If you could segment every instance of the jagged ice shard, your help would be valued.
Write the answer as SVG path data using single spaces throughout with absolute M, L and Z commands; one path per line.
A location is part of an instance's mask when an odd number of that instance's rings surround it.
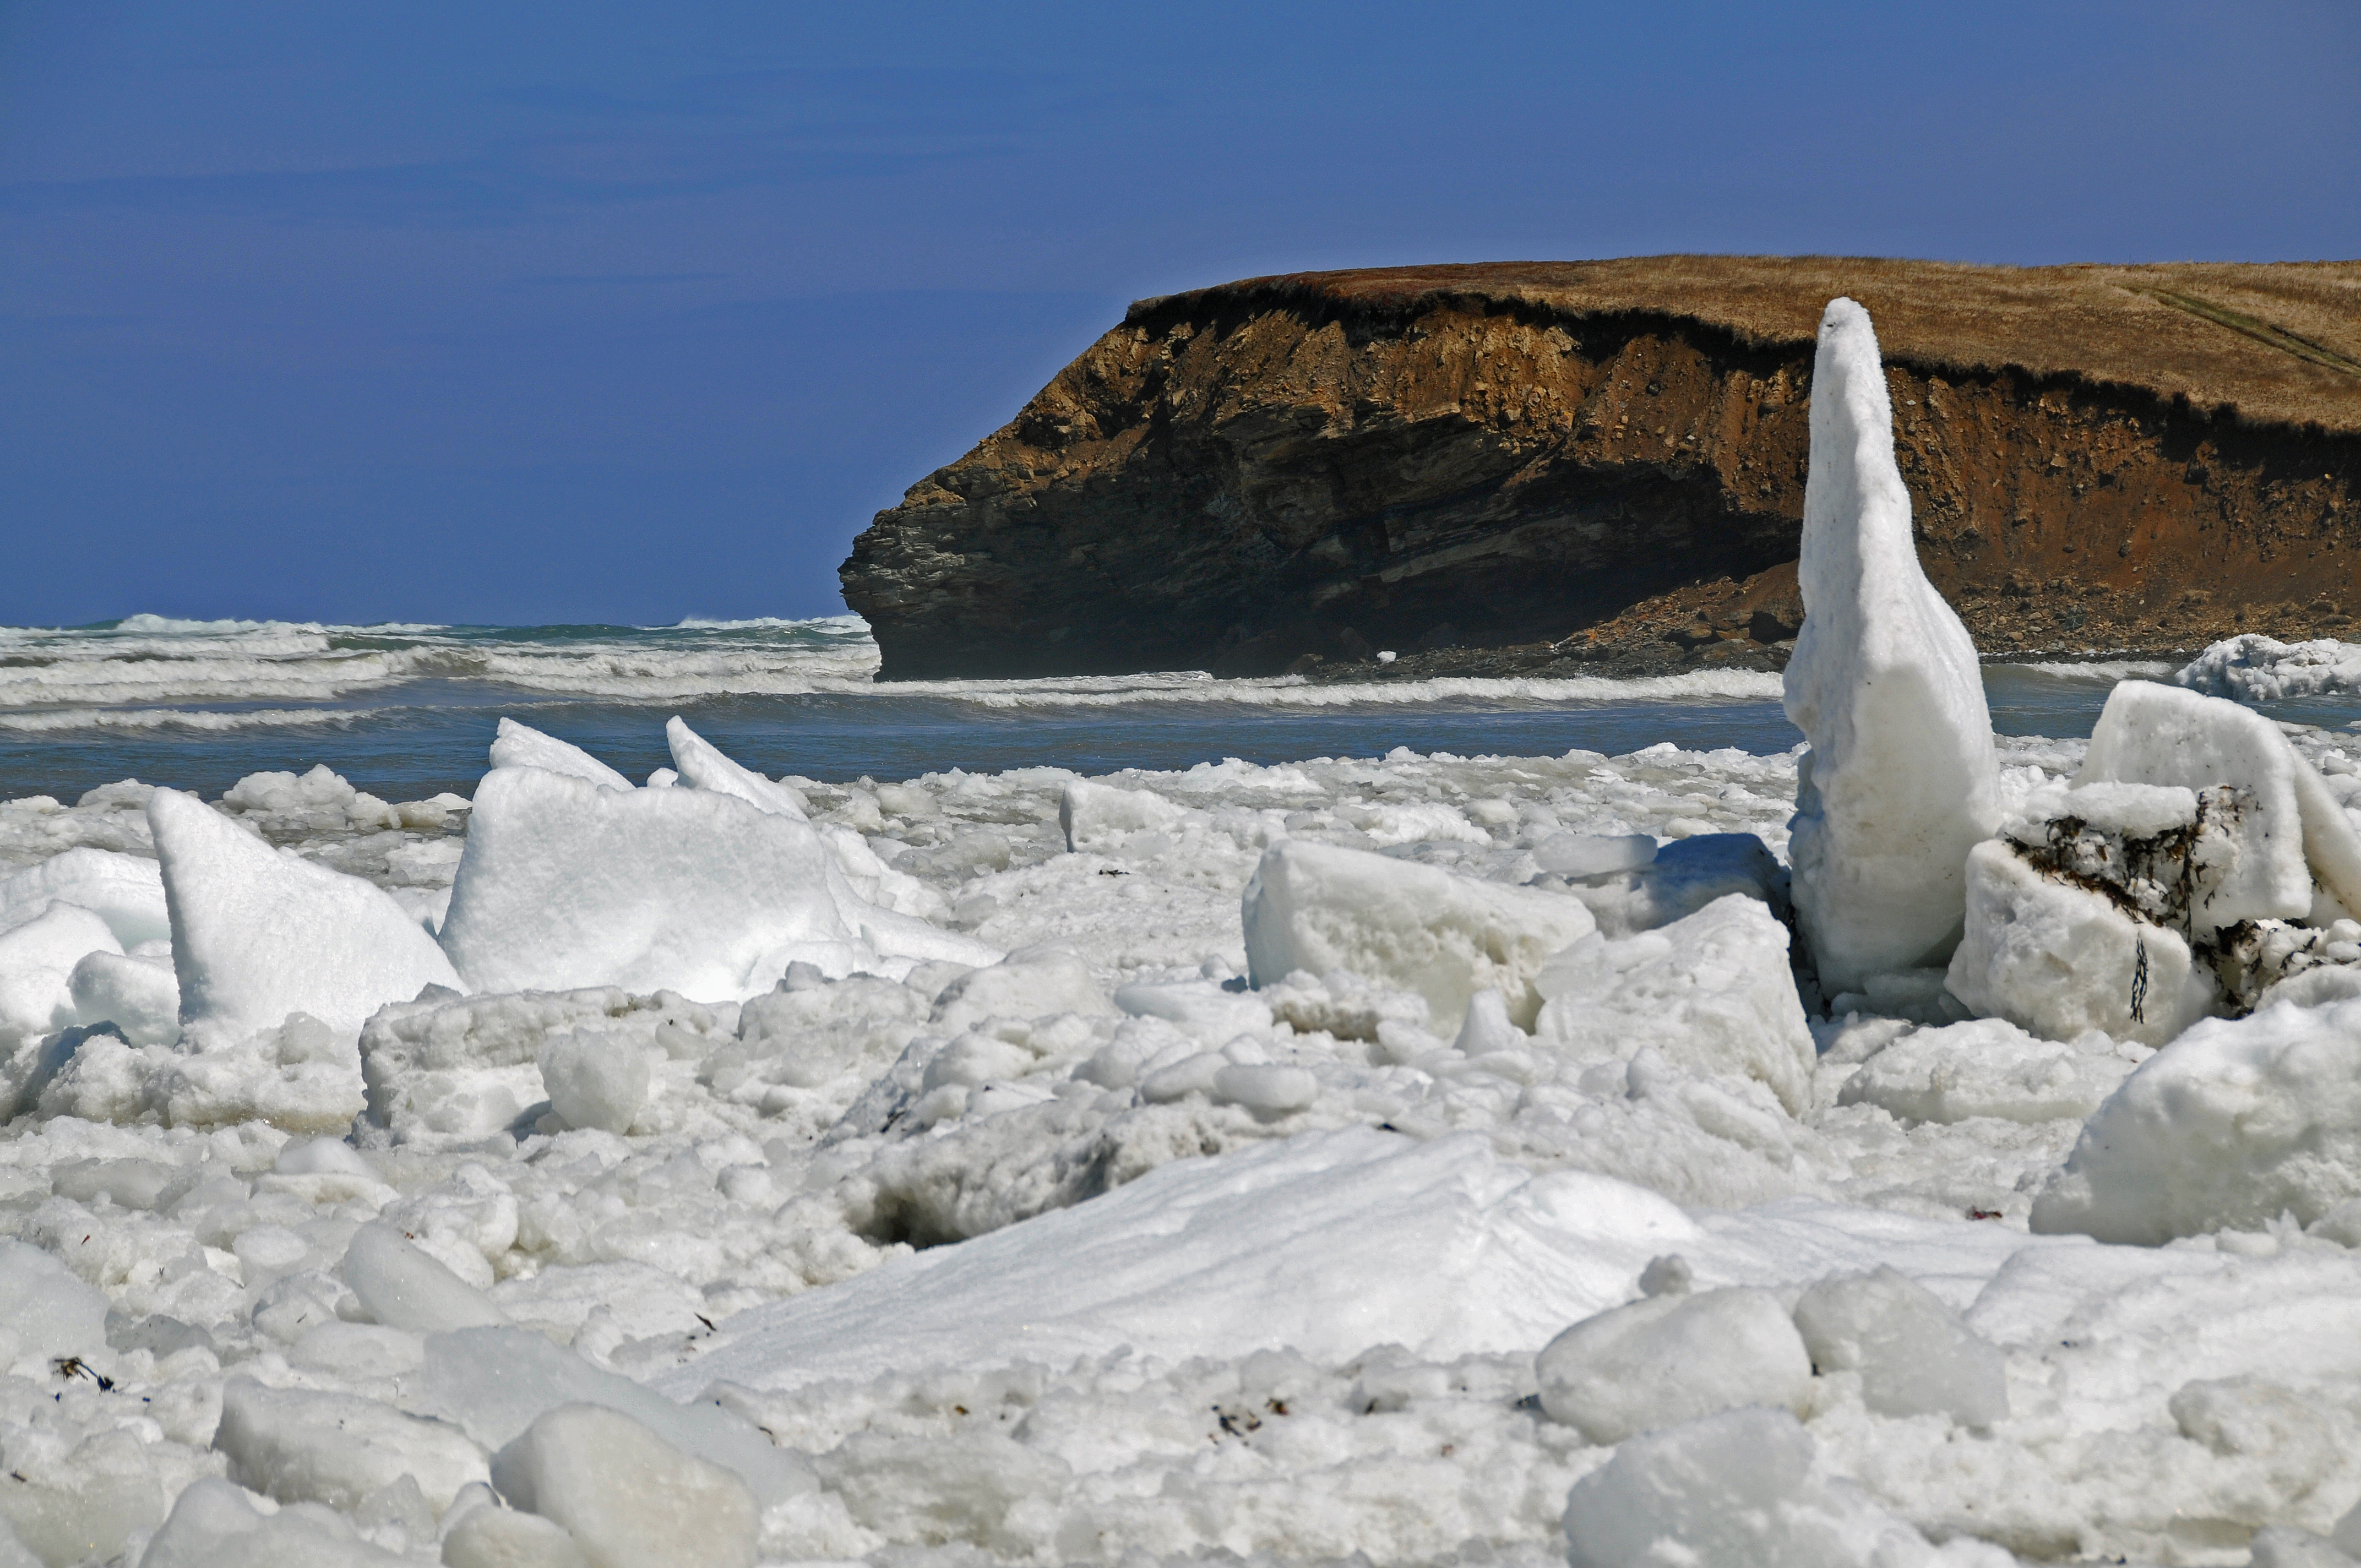
M 1964 911 L 1963 866 L 1971 846 L 1992 835 L 2000 817 L 1991 725 L 1975 651 L 1960 620 L 1924 576 L 1913 543 L 1911 504 L 1894 456 L 1891 404 L 1870 315 L 1857 302 L 1840 297 L 1828 304 L 1819 331 L 1810 403 L 1810 454 L 1798 576 L 1806 615 L 1784 677 L 1784 709 L 1810 742 L 1799 771 L 1791 846 L 1794 904 L 1824 992 L 1855 990 L 1872 975 L 1943 962 L 1958 940 Z

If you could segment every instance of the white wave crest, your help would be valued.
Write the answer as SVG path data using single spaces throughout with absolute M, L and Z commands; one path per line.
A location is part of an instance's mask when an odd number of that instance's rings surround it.
M 2126 680 L 2158 680 L 2173 674 L 2175 666 L 2167 661 L 2127 658 L 2124 659 L 2076 661 L 2035 661 L 2008 666 L 2066 680 L 2112 685 Z
M 216 636 L 293 630 L 317 632 L 324 629 L 316 623 L 293 623 L 236 620 L 191 620 L 140 613 L 123 618 L 110 630 L 119 635 Z
M 2179 685 L 2252 704 L 2361 692 L 2361 645 L 2323 638 L 2290 644 L 2257 633 L 2246 633 L 2211 645 L 2171 677 Z
M 669 627 L 649 629 L 715 631 L 747 630 L 806 630 L 851 636 L 867 636 L 866 620 L 856 615 L 798 619 L 767 617 L 733 620 L 687 616 Z
M 469 649 L 428 645 L 391 651 L 328 651 L 324 640 L 318 648 L 290 650 L 267 657 L 245 647 L 208 657 L 190 655 L 178 649 L 160 652 L 141 645 L 105 658 L 60 658 L 35 662 L 20 654 L 0 665 L 0 709 L 57 705 L 283 701 L 330 698 L 428 676 L 465 676 L 480 671 L 482 659 Z
M 126 731 L 230 731 L 277 727 L 348 727 L 363 712 L 344 708 L 262 709 L 230 711 L 154 708 L 74 708 L 29 713 L 0 714 L 0 733 L 38 734 L 64 733 L 79 730 Z
M 146 614 L 96 629 L 0 629 L 0 712 L 27 718 L 16 729 L 93 728 L 93 712 L 115 711 L 119 726 L 190 725 L 188 718 L 154 717 L 199 706 L 395 703 L 420 682 L 468 687 L 481 698 L 571 698 L 652 706 L 732 696 L 825 696 L 941 700 L 986 709 L 1115 708 L 1142 704 L 1225 705 L 1248 708 L 1328 709 L 1444 703 L 1532 704 L 1669 700 L 1762 701 L 1780 696 L 1780 677 L 1764 673 L 1718 671 L 1654 677 L 1462 678 L 1313 685 L 1296 677 L 1216 681 L 1203 672 L 1040 679 L 876 682 L 879 651 L 859 617 L 684 621 L 671 628 L 346 627 L 314 623 L 175 620 Z M 237 714 L 225 721 L 240 727 L 256 721 Z
M 1776 700 L 1782 693 L 1781 676 L 1760 672 L 1719 671 L 1649 677 L 1497 678 L 1451 677 L 1394 682 L 1356 682 L 1314 685 L 1295 677 L 1217 680 L 1201 672 L 1075 681 L 969 682 L 897 682 L 866 687 L 875 693 L 947 697 L 994 708 L 1052 707 L 1100 707 L 1154 702 L 1301 708 L 1425 705 L 1457 700 L 1491 704 L 1676 700 Z

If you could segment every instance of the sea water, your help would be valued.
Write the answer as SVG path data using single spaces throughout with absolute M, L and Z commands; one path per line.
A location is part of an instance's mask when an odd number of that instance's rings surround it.
M 1202 672 L 1026 680 L 877 682 L 878 649 L 857 617 L 621 626 L 485 627 L 174 620 L 143 614 L 80 628 L 0 628 L 0 799 L 43 793 L 69 801 L 93 786 L 129 777 L 217 795 L 246 773 L 327 762 L 359 787 L 390 800 L 472 790 L 498 718 L 507 715 L 588 749 L 636 777 L 666 764 L 660 720 L 674 712 L 756 769 L 835 782 L 1050 764 L 1093 774 L 1129 767 L 1171 769 L 1233 756 L 1252 762 L 1379 755 L 1397 748 L 1462 754 L 1556 755 L 1576 748 L 1617 755 L 1656 742 L 1773 754 L 1801 740 L 1782 712 L 1776 674 L 1719 671 L 1646 679 L 1461 679 L 1317 685 L 1290 677 L 1218 681 Z M 1985 678 L 1998 732 L 2084 736 L 2116 679 L 2169 675 L 2175 661 L 2098 660 L 1989 665 Z M 2274 716 L 2339 727 L 2361 718 L 2361 697 L 2341 695 L 2279 704 Z

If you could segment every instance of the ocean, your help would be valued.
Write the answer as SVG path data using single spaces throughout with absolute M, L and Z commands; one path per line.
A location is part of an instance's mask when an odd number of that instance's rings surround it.
M 1576 748 L 1617 754 L 1658 742 L 1769 755 L 1801 740 L 1780 709 L 1778 676 L 1737 671 L 1633 680 L 1475 680 L 1313 685 L 1296 679 L 1217 680 L 1197 672 L 1087 678 L 875 683 L 876 646 L 857 617 L 687 622 L 664 627 L 374 625 L 181 620 L 140 615 L 76 628 L 0 628 L 0 799 L 46 794 L 69 802 L 93 786 L 130 777 L 214 795 L 248 773 L 325 764 L 388 800 L 473 790 L 498 718 L 505 714 L 587 748 L 636 777 L 667 764 L 662 720 L 675 713 L 750 766 L 831 782 L 1052 765 L 1094 773 L 1130 767 L 1169 769 L 1234 757 L 1255 764 L 1410 751 L 1476 755 L 1559 755 Z M 2086 735 L 2114 680 L 2169 676 L 2173 661 L 2099 660 L 1988 665 L 1985 677 L 1996 729 L 2004 734 Z M 2361 697 L 2343 693 L 2267 706 L 2274 716 L 2339 728 L 2361 718 Z

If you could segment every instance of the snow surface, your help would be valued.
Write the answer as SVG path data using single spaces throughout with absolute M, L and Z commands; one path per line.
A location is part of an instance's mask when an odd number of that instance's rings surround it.
M 20 905 L 64 933 L 18 967 L 49 1012 L 0 1050 L 16 1112 L 0 1148 L 0 1557 L 174 1564 L 637 1562 L 869 1560 L 885 1567 L 1254 1557 L 1398 1563 L 1710 1563 L 2323 1562 L 2361 1484 L 2361 1192 L 2349 1177 L 2359 1014 L 2316 968 L 2280 983 L 2312 1000 L 2197 1025 L 2160 1050 L 2103 1028 L 2064 1039 L 1935 1010 L 1924 974 L 1883 975 L 1830 1016 L 1806 1012 L 1789 968 L 1785 867 L 1797 759 L 1729 751 L 1222 763 L 1084 780 L 1057 768 L 759 790 L 676 732 L 673 786 L 637 790 L 503 753 L 473 801 L 379 803 L 324 770 L 256 776 L 212 805 L 126 783 L 78 803 L 0 803 L 0 864 L 58 868 Z M 180 965 L 178 897 L 162 938 L 132 928 L 144 867 L 180 846 L 192 908 L 228 908 L 268 874 L 324 916 L 302 943 L 508 954 L 581 967 L 521 979 L 473 970 L 383 993 L 350 1034 L 300 1007 L 191 1042 L 96 1015 L 151 997 L 113 965 Z M 1312 964 L 1250 962 L 1249 887 L 1289 862 L 1344 869 Z M 2081 743 L 2002 739 L 1994 812 L 2080 792 Z M 2281 740 L 2342 826 L 2361 777 L 2331 735 Z M 273 948 L 210 948 L 226 988 L 302 972 Z M 2089 804 L 2117 830 L 2154 828 L 2180 804 L 2119 789 Z M 1576 933 L 1527 962 L 1515 935 L 1546 899 Z M 907 884 L 899 910 L 854 886 L 851 845 Z M 1411 954 L 1466 955 L 1440 1001 Z M 779 935 L 798 908 L 841 950 Z
M 1829 303 L 1820 323 L 1810 407 L 1811 441 L 1798 577 L 1806 615 L 1784 676 L 1785 711 L 1811 743 L 1795 801 L 1794 900 L 1825 992 L 1858 991 L 1872 975 L 1942 963 L 1960 937 L 1964 894 L 1961 869 L 1968 849 L 1992 833 L 1999 816 L 1992 728 L 1975 649 L 1957 615 L 1924 577 L 1913 539 L 1909 497 L 1894 457 L 1892 406 L 1870 316 L 1856 302 L 1840 298 Z
M 2361 1221 L 2361 1003 L 2345 1001 L 2327 1007 L 2271 1006 L 2243 1020 L 2212 1020 L 2191 1029 L 2145 1062 L 2094 1114 L 2064 1168 L 2034 1206 L 2034 1227 L 2147 1245 L 2224 1226 L 2260 1229 L 2289 1215 L 2296 1224 L 2313 1224 L 2351 1204 L 2338 1223 L 2340 1232 Z

